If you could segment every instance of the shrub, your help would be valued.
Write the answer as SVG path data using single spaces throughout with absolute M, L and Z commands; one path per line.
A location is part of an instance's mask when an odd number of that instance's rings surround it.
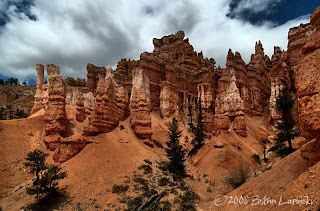
M 255 154 L 252 155 L 253 160 L 259 164 L 261 164 L 261 160 L 259 155 Z
M 229 184 L 234 188 L 236 188 L 240 186 L 244 183 L 246 182 L 249 177 L 249 172 L 250 170 L 248 166 L 244 167 L 241 164 L 238 169 L 239 170 L 232 170 L 230 171 L 228 176 L 226 178 L 225 176 L 225 181 Z
M 127 191 L 129 188 L 129 186 L 127 185 L 116 185 L 116 184 L 112 186 L 112 193 L 116 193 L 120 194 L 118 193 L 123 193 Z
M 207 186 L 206 191 L 208 192 L 212 192 L 211 187 L 209 186 Z
M 199 198 L 199 196 L 194 192 L 190 190 L 187 190 L 184 194 L 180 196 L 181 201 L 180 202 L 180 210 L 191 210 L 195 211 L 197 209 L 195 208 L 196 200 L 200 199 Z
M 165 177 L 160 177 L 162 178 L 158 179 L 158 185 L 161 186 L 165 186 L 169 184 L 170 182 L 169 178 Z
M 139 170 L 143 170 L 143 173 L 146 174 L 152 174 L 153 172 L 152 167 L 150 165 L 142 164 L 144 165 L 140 165 L 138 168 Z
M 120 130 L 124 130 L 125 129 L 123 125 L 121 125 L 119 126 Z
M 148 160 L 150 159 L 145 159 L 144 162 L 150 165 L 152 165 L 152 161 Z
M 20 109 L 17 108 L 15 113 L 14 116 L 16 119 L 25 118 L 29 117 L 27 116 L 29 115 L 25 113 L 24 110 Z

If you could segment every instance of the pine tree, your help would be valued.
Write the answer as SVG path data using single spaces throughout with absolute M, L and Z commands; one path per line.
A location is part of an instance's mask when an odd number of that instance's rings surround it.
M 192 113 L 192 105 L 189 101 L 188 110 L 188 115 L 189 121 L 188 125 L 189 125 L 191 131 L 193 132 L 194 130 L 193 120 Z
M 40 150 L 36 149 L 33 151 L 28 153 L 26 158 L 24 158 L 28 161 L 23 164 L 30 169 L 29 173 L 34 174 L 35 174 L 36 178 L 33 183 L 33 187 L 27 187 L 27 194 L 31 195 L 35 195 L 36 193 L 36 198 L 39 198 L 40 195 L 46 193 L 53 193 L 57 191 L 57 187 L 56 187 L 58 184 L 57 180 L 63 179 L 67 176 L 67 172 L 61 172 L 62 168 L 53 165 L 49 165 L 45 163 L 45 161 L 48 156 L 49 155 L 45 153 Z
M 294 129 L 295 122 L 292 117 L 291 110 L 294 104 L 294 100 L 292 95 L 291 95 L 287 89 L 286 89 L 282 91 L 282 92 L 277 98 L 276 102 L 276 106 L 279 111 L 281 111 L 282 116 L 281 119 L 276 127 L 278 130 L 278 132 L 276 136 L 276 141 L 281 144 L 287 141 L 289 146 L 289 150 L 293 152 L 292 144 L 292 140 L 296 137 L 300 135 L 300 131 L 298 129 Z
M 169 159 L 168 168 L 169 172 L 173 173 L 175 175 L 181 175 L 184 173 L 185 169 L 185 163 L 184 165 L 185 160 L 184 155 L 185 157 L 185 152 L 179 142 L 179 138 L 181 137 L 181 132 L 183 131 L 178 131 L 178 122 L 174 117 L 171 124 L 170 122 L 170 127 L 168 133 L 168 134 L 170 141 L 166 143 L 167 147 L 165 150 Z
M 204 145 L 204 141 L 206 136 L 204 132 L 204 127 L 203 118 L 204 120 L 203 112 L 203 108 L 201 104 L 201 100 L 200 99 L 196 101 L 197 111 L 197 125 L 192 127 L 194 128 L 193 129 L 194 137 L 191 143 L 193 144 L 193 149 L 189 152 L 189 156 L 196 154 L 199 149 Z

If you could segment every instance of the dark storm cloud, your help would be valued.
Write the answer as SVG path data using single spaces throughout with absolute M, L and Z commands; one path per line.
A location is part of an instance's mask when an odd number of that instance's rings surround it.
M 0 4 L 0 27 L 4 26 L 7 23 L 11 20 L 9 16 L 9 14 L 17 16 L 20 18 L 24 15 L 31 20 L 35 21 L 37 18 L 31 11 L 31 7 L 34 6 L 34 0 L 2 0 L 2 2 Z
M 272 23 L 273 27 L 281 25 L 285 23 L 290 20 L 295 19 L 299 17 L 307 14 L 311 14 L 314 10 L 319 4 L 319 0 L 306 1 L 304 0 L 296 0 L 292 1 L 288 0 L 268 0 L 264 1 L 256 0 L 232 0 L 229 4 L 229 11 L 227 17 L 239 19 L 250 23 L 256 25 L 262 25 L 267 21 Z
M 286 0 L 268 0 L 264 1 L 256 0 L 232 0 L 229 5 L 230 8 L 227 17 L 240 19 L 241 20 L 249 22 L 252 24 L 256 25 L 260 25 L 264 24 L 265 21 L 270 21 L 274 23 L 274 25 L 279 25 L 278 21 L 274 18 L 277 11 L 278 7 L 281 3 L 285 1 Z

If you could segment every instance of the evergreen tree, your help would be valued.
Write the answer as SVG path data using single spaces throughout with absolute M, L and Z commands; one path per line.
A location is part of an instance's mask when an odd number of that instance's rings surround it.
M 5 83 L 7 85 L 19 85 L 19 80 L 16 78 L 10 77 L 12 78 L 7 79 Z
M 292 145 L 292 140 L 296 137 L 300 135 L 300 131 L 298 129 L 294 129 L 295 122 L 292 117 L 291 110 L 294 104 L 294 100 L 292 95 L 291 95 L 287 89 L 286 89 L 282 91 L 282 92 L 277 98 L 276 102 L 276 106 L 279 111 L 281 111 L 282 116 L 280 121 L 279 121 L 277 126 L 278 132 L 276 136 L 276 141 L 281 144 L 287 141 L 289 146 L 289 150 L 291 151 L 293 150 Z
M 192 114 L 192 105 L 189 101 L 188 108 L 188 113 L 189 123 L 188 124 L 192 132 L 194 131 L 193 119 Z
M 168 168 L 169 172 L 173 173 L 175 175 L 180 175 L 184 173 L 185 169 L 185 163 L 184 165 L 185 160 L 184 155 L 185 157 L 185 153 L 183 149 L 179 142 L 179 138 L 181 137 L 181 132 L 183 131 L 178 131 L 178 122 L 174 117 L 171 124 L 170 122 L 170 127 L 168 133 L 168 134 L 170 141 L 166 143 L 167 147 L 165 150 L 169 159 Z
M 271 143 L 269 139 L 267 138 L 260 138 L 260 140 L 259 140 L 261 145 L 263 149 L 264 158 L 265 162 L 267 159 L 266 158 L 266 154 L 267 144 Z
M 28 116 L 29 115 L 25 113 L 24 110 L 20 109 L 17 108 L 15 114 L 14 113 L 15 118 L 19 119 L 22 118 L 27 118 Z
M 2 79 L 0 79 L 0 85 L 3 85 L 4 84 L 4 80 Z
M 36 149 L 33 151 L 28 153 L 26 158 L 24 158 L 28 161 L 23 164 L 30 169 L 29 173 L 34 174 L 35 174 L 36 177 L 33 183 L 33 187 L 27 187 L 27 194 L 31 195 L 35 195 L 36 193 L 36 198 L 39 198 L 40 195 L 46 193 L 53 193 L 57 191 L 56 187 L 58 184 L 57 180 L 63 179 L 67 176 L 67 172 L 61 172 L 62 168 L 53 165 L 49 165 L 45 163 L 45 161 L 48 156 L 49 155 L 45 153 L 40 150 Z
M 5 120 L 6 118 L 6 111 L 5 107 L 0 107 L 0 120 Z
M 204 145 L 204 141 L 206 136 L 204 132 L 203 133 L 204 127 L 203 118 L 204 120 L 203 112 L 203 108 L 201 104 L 201 100 L 200 99 L 196 101 L 197 111 L 197 125 L 195 126 L 193 126 L 193 131 L 194 137 L 191 143 L 193 144 L 193 149 L 189 152 L 189 156 L 196 154 L 199 149 Z

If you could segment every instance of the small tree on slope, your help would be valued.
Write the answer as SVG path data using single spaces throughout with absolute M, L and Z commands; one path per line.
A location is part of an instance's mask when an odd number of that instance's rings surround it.
M 291 151 L 293 150 L 292 145 L 292 140 L 296 137 L 300 135 L 300 131 L 298 129 L 294 129 L 295 122 L 292 117 L 291 110 L 294 104 L 294 100 L 292 96 L 286 88 L 285 90 L 283 90 L 281 94 L 277 97 L 276 104 L 277 109 L 282 113 L 281 121 L 279 121 L 277 126 L 278 132 L 276 136 L 276 141 L 279 143 L 283 143 L 287 141 L 288 141 L 289 149 Z
M 47 159 L 48 154 L 45 153 L 38 149 L 35 149 L 35 150 L 28 153 L 26 158 L 24 158 L 28 161 L 23 164 L 30 169 L 29 173 L 34 174 L 35 174 L 36 178 L 33 183 L 33 186 L 27 188 L 27 194 L 31 195 L 35 195 L 36 193 L 36 198 L 39 198 L 40 195 L 46 193 L 53 193 L 57 191 L 56 187 L 58 184 L 57 180 L 63 179 L 67 176 L 67 172 L 61 172 L 62 168 L 53 165 L 49 165 L 45 163 L 46 157 Z
M 185 153 L 181 146 L 179 142 L 179 138 L 181 137 L 181 132 L 183 131 L 178 131 L 178 122 L 174 117 L 171 124 L 170 122 L 170 127 L 168 133 L 168 134 L 170 141 L 166 143 L 166 144 L 168 148 L 166 149 L 165 150 L 169 159 L 168 168 L 169 172 L 173 173 L 175 175 L 180 175 L 184 173 L 185 169 L 185 163 L 184 165 L 185 160 L 184 155 L 185 157 Z
M 267 144 L 271 143 L 269 139 L 267 138 L 260 138 L 259 140 L 261 145 L 263 149 L 264 160 L 266 161 L 267 159 L 266 158 L 266 154 Z

